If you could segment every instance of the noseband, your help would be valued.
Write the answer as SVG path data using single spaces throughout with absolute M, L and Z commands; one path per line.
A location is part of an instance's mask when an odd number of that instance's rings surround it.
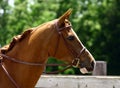
M 12 58 L 4 54 L 0 54 L 0 65 L 2 68 L 4 72 L 13 84 L 16 88 L 20 88 L 19 87 L 16 82 L 11 76 L 7 70 L 4 65 L 4 59 L 6 59 L 16 63 L 27 65 L 34 66 L 47 66 L 48 65 L 49 67 L 50 63 L 49 65 L 47 64 L 34 63 L 30 62 L 21 61 L 14 58 Z M 74 56 L 73 53 L 74 53 L 70 47 L 67 46 L 69 45 L 65 40 L 65 39 L 62 34 L 61 31 L 65 29 L 73 27 L 70 25 L 65 27 L 59 28 L 58 26 L 58 22 L 57 24 L 58 21 L 55 22 L 55 27 L 57 30 L 59 34 L 58 41 L 57 42 L 57 46 L 56 47 L 54 57 L 56 53 L 59 45 L 59 39 L 61 35 L 64 40 L 64 42 L 70 53 Z M 67 69 L 73 67 L 71 66 L 78 67 L 80 63 L 80 59 L 79 59 L 81 55 L 83 52 L 84 50 L 85 52 L 86 48 L 84 46 L 80 51 L 78 55 L 77 56 L 76 58 L 75 56 L 75 60 L 74 58 L 71 64 L 65 64 L 68 66 L 64 69 L 59 71 L 51 72 L 52 73 L 56 73 L 65 71 Z M 56 65 L 52 64 L 50 65 L 54 66 Z

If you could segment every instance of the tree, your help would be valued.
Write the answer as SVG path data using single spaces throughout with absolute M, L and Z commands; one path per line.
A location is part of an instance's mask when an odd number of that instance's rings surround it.
M 107 4 L 107 10 L 99 16 L 103 18 L 102 19 L 100 22 L 102 26 L 102 29 L 105 31 L 101 31 L 99 35 L 98 39 L 96 39 L 96 43 L 97 42 L 99 38 L 101 41 L 101 51 L 102 51 L 101 53 L 103 56 L 104 59 L 105 57 L 108 63 L 108 74 L 111 75 L 120 75 L 120 69 L 117 68 L 120 66 L 119 62 L 120 62 L 119 56 L 120 54 L 120 34 L 119 36 L 120 30 L 120 11 L 119 13 L 120 9 L 120 1 L 118 0 L 114 0 L 109 4 Z M 100 39 L 101 38 L 103 39 Z
M 10 6 L 8 4 L 8 0 L 1 0 L 0 3 L 0 46 L 5 44 L 8 37 L 9 37 L 8 34 L 10 33 L 9 30 L 7 30 L 6 26 L 8 25 L 8 21 L 6 20 L 8 20 L 8 16 L 10 13 Z

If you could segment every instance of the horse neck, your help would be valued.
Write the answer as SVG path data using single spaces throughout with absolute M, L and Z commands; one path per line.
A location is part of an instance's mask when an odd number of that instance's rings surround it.
M 51 28 L 52 25 L 48 24 L 47 27 L 44 25 L 40 27 L 37 27 L 27 38 L 23 40 L 19 43 L 16 45 L 15 45 L 13 49 L 7 53 L 8 56 L 18 59 L 22 61 L 24 61 L 45 64 L 46 61 L 48 57 L 48 50 L 50 46 L 51 37 L 52 39 L 53 37 L 55 32 L 54 28 Z M 44 69 L 44 66 L 39 66 L 41 67 L 37 66 L 36 67 L 34 66 L 30 66 L 24 65 L 17 63 L 12 62 L 12 64 L 10 61 L 6 61 L 5 64 L 8 71 L 11 75 L 13 78 L 14 79 L 18 82 L 18 85 L 21 85 L 22 83 L 22 87 L 20 88 L 24 88 L 25 85 L 30 88 L 32 88 L 33 85 L 34 87 L 36 83 L 39 78 L 39 77 L 42 73 Z M 23 77 L 21 77 L 21 73 L 22 74 L 24 73 Z
M 43 59 L 45 60 L 47 56 L 48 58 L 48 47 L 50 46 L 50 42 L 53 35 L 54 36 L 55 29 L 54 31 L 53 28 L 50 27 L 53 25 L 49 24 L 45 24 L 41 26 L 39 26 L 35 28 L 34 29 L 31 33 L 31 34 L 21 41 L 16 44 L 12 50 L 7 53 L 7 55 L 13 57 L 13 58 L 17 58 L 21 60 L 21 59 L 26 61 L 30 61 L 31 63 L 32 59 L 36 62 L 39 62 L 44 63 Z

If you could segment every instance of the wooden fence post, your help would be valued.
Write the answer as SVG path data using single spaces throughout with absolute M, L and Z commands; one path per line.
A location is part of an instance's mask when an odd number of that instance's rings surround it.
M 96 65 L 94 70 L 92 74 L 93 75 L 107 75 L 107 62 L 103 61 L 96 61 Z

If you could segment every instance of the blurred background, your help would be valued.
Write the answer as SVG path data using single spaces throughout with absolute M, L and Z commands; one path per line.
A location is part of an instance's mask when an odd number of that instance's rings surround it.
M 105 61 L 107 61 L 107 74 L 110 75 L 120 75 L 120 47 L 120 0 L 0 0 L 0 47 L 1 47 L 9 43 L 13 37 L 17 35 L 22 33 L 25 30 L 39 25 L 43 23 L 57 18 L 70 8 L 72 8 L 73 12 L 70 18 L 70 20 L 73 26 L 73 28 L 79 37 L 82 42 L 93 55 L 96 60 Z M 64 72 L 58 74 L 81 74 L 78 68 L 72 68 L 67 70 Z M 65 67 L 59 66 L 55 67 L 47 67 L 46 69 L 48 72 L 62 69 Z M 57 63 L 59 64 L 64 63 L 53 58 L 48 59 L 48 63 Z

